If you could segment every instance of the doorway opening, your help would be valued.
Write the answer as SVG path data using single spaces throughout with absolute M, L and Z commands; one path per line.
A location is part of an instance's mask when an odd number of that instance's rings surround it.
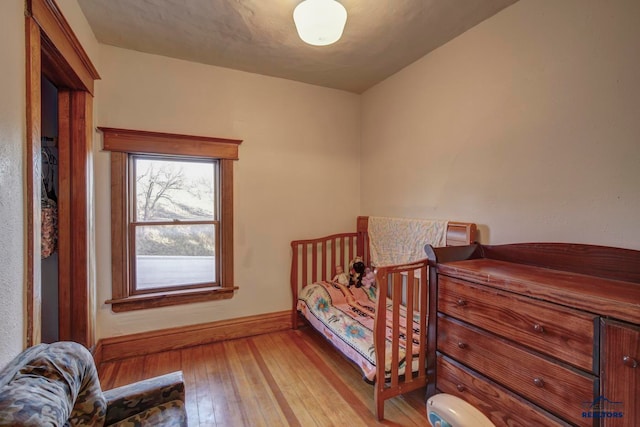
M 90 348 L 94 346 L 94 329 L 95 309 L 93 284 L 90 280 L 89 269 L 94 250 L 89 243 L 92 230 L 91 205 L 93 199 L 92 180 L 93 102 L 94 80 L 101 78 L 55 2 L 48 0 L 31 0 L 25 2 L 26 62 L 26 156 L 27 192 L 26 333 L 26 346 L 32 346 L 43 341 L 60 340 L 76 341 Z M 42 262 L 43 230 L 43 199 L 47 199 L 46 209 L 50 204 L 54 193 L 57 200 L 57 298 L 47 272 L 49 266 Z M 42 114 L 50 109 L 43 104 L 43 97 L 51 84 L 58 90 L 50 102 L 57 104 L 57 140 L 49 141 L 53 136 L 42 133 Z M 43 186 L 43 159 L 49 154 L 57 154 L 57 178 L 49 176 L 48 186 Z M 57 152 L 51 149 L 44 154 L 50 142 L 57 142 Z M 54 316 L 57 299 L 57 321 L 50 322 L 48 316 Z M 49 328 L 53 322 L 52 331 L 42 331 L 45 325 Z
M 49 343 L 59 341 L 59 278 L 58 223 L 59 168 L 58 129 L 58 88 L 49 80 L 42 75 L 41 80 L 41 177 L 42 181 L 41 190 L 41 238 L 40 257 L 41 261 L 42 311 L 41 319 L 42 342 Z

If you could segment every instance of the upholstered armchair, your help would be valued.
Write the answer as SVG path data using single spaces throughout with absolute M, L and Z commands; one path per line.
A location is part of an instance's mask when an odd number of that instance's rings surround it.
M 0 426 L 187 426 L 187 419 L 184 404 L 184 385 L 181 371 L 153 378 L 103 392 L 100 386 L 95 365 L 91 353 L 79 344 L 71 342 L 60 342 L 51 344 L 41 344 L 30 348 L 21 353 L 0 372 Z

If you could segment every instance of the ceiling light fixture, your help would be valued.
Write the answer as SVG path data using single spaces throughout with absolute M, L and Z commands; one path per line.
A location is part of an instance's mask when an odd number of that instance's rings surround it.
M 306 43 L 317 46 L 323 46 L 332 44 L 339 40 L 342 35 L 347 18 L 347 12 L 343 5 L 334 0 L 304 0 L 294 9 L 293 18 L 300 38 Z

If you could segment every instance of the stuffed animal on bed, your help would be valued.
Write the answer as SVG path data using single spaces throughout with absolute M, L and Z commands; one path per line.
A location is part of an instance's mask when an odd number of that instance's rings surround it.
M 349 277 L 344 271 L 342 266 L 338 265 L 334 268 L 336 268 L 336 275 L 333 277 L 332 282 L 341 284 L 342 285 L 349 285 Z
M 356 288 L 360 288 L 362 285 L 362 279 L 364 275 L 365 271 L 365 265 L 361 257 L 357 256 L 350 263 L 350 269 L 349 286 L 355 285 Z
M 364 275 L 361 280 L 362 286 L 366 289 L 368 289 L 375 285 L 375 274 L 372 268 L 366 267 L 364 271 Z

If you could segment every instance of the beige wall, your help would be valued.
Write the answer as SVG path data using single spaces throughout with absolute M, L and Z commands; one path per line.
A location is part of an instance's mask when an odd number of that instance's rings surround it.
M 640 249 L 640 140 L 640 54 L 640 2 L 633 0 L 603 2 L 599 0 L 522 0 L 364 93 L 362 103 L 361 211 L 365 214 L 445 218 L 473 221 L 481 224 L 481 241 L 493 244 L 524 241 L 557 241 L 582 242 Z
M 98 124 L 102 126 L 242 139 L 239 162 L 235 164 L 235 275 L 239 289 L 234 299 L 115 314 L 102 302 L 111 297 L 109 191 L 109 154 L 99 150 L 102 144 L 100 139 L 95 155 L 97 212 L 98 291 L 98 337 L 105 337 L 189 324 L 194 324 L 290 309 L 291 300 L 289 287 L 290 257 L 290 241 L 354 229 L 359 207 L 359 185 L 360 97 L 354 94 L 305 84 L 162 57 L 101 45 L 102 80 L 99 84 L 98 109 Z
M 25 246 L 24 203 L 24 181 L 25 101 L 25 60 L 24 37 L 24 5 L 23 1 L 0 1 L 0 58 L 2 58 L 0 86 L 1 99 L 0 108 L 0 257 L 2 263 L 0 270 L 0 293 L 2 300 L 0 309 L 0 368 L 22 350 L 25 338 L 24 317 L 24 274 L 25 258 L 23 254 Z
M 81 45 L 100 74 L 101 72 L 99 60 L 99 45 L 91 28 L 76 0 L 55 0 L 56 4 L 58 5 L 64 16 L 72 28 Z
M 25 289 L 26 219 L 25 199 L 26 171 L 24 164 L 26 153 L 24 148 L 26 139 L 25 120 L 26 115 L 25 92 L 25 61 L 24 0 L 5 0 L 0 2 L 0 52 L 2 76 L 0 80 L 0 91 L 2 98 L 0 105 L 0 219 L 0 234 L 2 238 L 0 246 L 0 258 L 2 262 L 0 269 L 0 293 L 3 299 L 0 308 L 0 367 L 4 366 L 7 362 L 23 349 L 26 339 Z M 95 64 L 98 44 L 75 0 L 56 0 L 58 4 L 80 41 Z

